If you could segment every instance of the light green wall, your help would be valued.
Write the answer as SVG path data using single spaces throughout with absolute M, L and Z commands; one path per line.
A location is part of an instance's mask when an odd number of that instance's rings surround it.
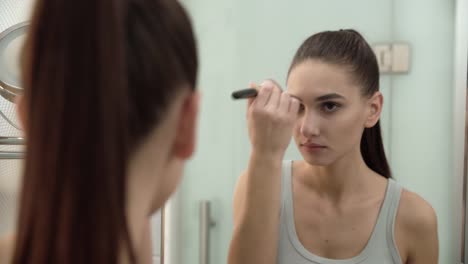
M 210 1 L 206 0 L 184 0 L 192 16 L 198 36 L 201 64 L 199 87 L 202 92 L 202 107 L 198 140 L 198 150 L 195 157 L 189 164 L 181 189 L 182 243 L 181 247 L 182 263 L 198 263 L 198 241 L 199 233 L 198 202 L 204 198 L 213 201 L 213 216 L 218 225 L 212 230 L 211 263 L 225 263 L 232 229 L 232 196 L 236 178 L 246 165 L 250 149 L 245 122 L 245 102 L 233 102 L 229 96 L 233 90 L 245 87 L 249 81 L 260 81 L 271 76 L 284 84 L 289 63 L 297 47 L 309 34 L 328 29 L 354 28 L 362 32 L 371 44 L 393 40 L 409 42 L 412 48 L 412 65 L 410 74 L 399 76 L 382 76 L 381 85 L 386 101 L 382 118 L 385 142 L 396 178 L 406 187 L 419 193 L 431 203 L 437 211 L 439 219 L 440 241 L 440 263 L 454 263 L 455 259 L 450 249 L 454 246 L 449 229 L 452 210 L 450 206 L 451 174 L 449 159 L 450 153 L 451 119 L 452 59 L 454 6 L 452 0 L 357 0 L 353 1 L 331 0 L 326 1 L 312 0 L 293 1 L 239 0 Z M 287 158 L 299 158 L 298 152 L 292 147 L 288 150 Z
M 187 2 L 188 6 L 193 17 L 199 44 L 199 51 L 201 64 L 199 85 L 202 95 L 202 102 L 199 125 L 198 146 L 195 157 L 186 170 L 181 191 L 180 203 L 182 208 L 179 214 L 182 229 L 179 246 L 181 263 L 199 263 L 199 202 L 204 199 L 212 201 L 213 217 L 218 223 L 211 233 L 211 263 L 226 263 L 227 249 L 232 225 L 231 202 L 235 181 L 235 172 L 240 165 L 233 162 L 235 138 L 234 130 L 238 123 L 232 121 L 234 117 L 236 108 L 230 98 L 230 91 L 242 84 L 236 77 L 235 57 L 239 55 L 234 52 L 237 40 L 235 34 L 235 22 L 233 18 L 233 7 L 235 0 L 221 1 L 204 1 L 196 0 Z
M 462 230 L 457 226 L 453 226 L 454 204 L 452 197 L 455 190 L 451 159 L 452 149 L 451 140 L 452 134 L 452 96 L 454 88 L 453 79 L 453 49 L 454 45 L 455 1 L 449 0 L 395 0 L 395 16 L 394 20 L 395 34 L 395 39 L 409 41 L 412 47 L 412 63 L 410 75 L 393 77 L 392 118 L 391 122 L 392 166 L 396 179 L 409 189 L 416 192 L 432 204 L 438 216 L 440 247 L 440 263 L 456 263 L 457 258 L 453 255 L 454 246 L 458 246 L 452 235 L 453 229 Z

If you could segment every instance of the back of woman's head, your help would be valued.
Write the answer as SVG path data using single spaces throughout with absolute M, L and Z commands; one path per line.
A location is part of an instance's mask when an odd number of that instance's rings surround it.
M 24 50 L 23 63 L 25 127 L 27 143 L 23 183 L 20 200 L 20 207 L 14 263 L 118 263 L 122 248 L 129 253 L 131 261 L 136 261 L 125 216 L 126 176 L 130 155 L 153 129 L 158 126 L 175 95 L 185 89 L 195 89 L 198 62 L 194 36 L 188 16 L 176 0 L 112 0 L 72 1 L 38 0 Z
M 313 35 L 304 41 L 297 51 L 290 66 L 289 73 L 298 65 L 307 60 L 316 60 L 335 65 L 341 66 L 348 70 L 354 82 L 356 82 L 361 89 L 361 95 L 365 97 L 372 97 L 379 89 L 379 70 L 376 57 L 372 49 L 359 32 L 349 29 L 348 30 L 328 31 L 321 32 Z M 365 162 L 371 169 L 387 178 L 391 178 L 391 172 L 385 154 L 381 133 L 380 121 L 375 126 L 365 129 L 361 141 L 361 152 Z

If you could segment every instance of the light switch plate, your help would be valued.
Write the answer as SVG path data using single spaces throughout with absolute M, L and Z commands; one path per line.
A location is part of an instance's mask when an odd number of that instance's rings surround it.
M 377 45 L 374 45 L 373 48 L 375 55 L 376 55 L 379 67 L 379 71 L 382 73 L 390 73 L 392 69 L 392 53 L 391 44 L 381 44 Z
M 377 44 L 372 47 L 375 54 L 377 58 L 380 73 L 391 73 L 400 74 L 409 72 L 410 66 L 410 49 L 409 44 L 405 43 L 384 43 L 382 44 Z
M 410 55 L 410 49 L 408 44 L 402 43 L 396 43 L 392 45 L 392 72 L 395 73 L 406 73 L 409 71 Z

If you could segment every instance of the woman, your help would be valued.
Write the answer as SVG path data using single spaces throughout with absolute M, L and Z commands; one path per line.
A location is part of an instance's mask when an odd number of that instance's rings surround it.
M 194 151 L 198 96 L 195 90 L 198 63 L 194 36 L 189 18 L 179 3 L 171 0 L 102 0 L 64 1 L 38 0 L 23 54 L 24 97 L 19 103 L 19 113 L 24 125 L 27 142 L 24 175 L 20 198 L 19 216 L 12 262 L 17 264 L 88 263 L 151 263 L 152 254 L 148 247 L 149 241 L 148 218 L 161 207 L 178 184 L 184 164 Z
M 336 263 L 349 264 L 392 263 L 419 264 L 438 263 L 438 244 L 436 216 L 431 206 L 418 195 L 404 189 L 392 179 L 383 146 L 379 122 L 384 97 L 379 91 L 379 72 L 376 58 L 371 48 L 359 33 L 353 30 L 339 30 L 319 33 L 310 37 L 301 45 L 294 58 L 288 74 L 287 92 L 282 92 L 273 81 L 264 81 L 257 97 L 249 102 L 248 113 L 248 123 L 252 149 L 248 168 L 240 177 L 234 198 L 234 232 L 230 248 L 229 263 L 302 263 L 327 264 Z M 303 159 L 298 161 L 282 161 L 292 135 Z

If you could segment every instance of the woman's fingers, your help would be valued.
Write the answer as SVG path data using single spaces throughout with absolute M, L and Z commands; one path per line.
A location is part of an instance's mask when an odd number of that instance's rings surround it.
M 252 98 L 248 98 L 247 109 L 251 106 L 255 99 L 255 97 L 250 97 Z M 249 82 L 249 86 L 247 87 L 252 88 L 254 88 L 258 90 L 258 85 L 257 85 L 253 82 Z
M 268 86 L 262 86 L 259 90 L 258 94 L 254 101 L 257 106 L 260 107 L 264 107 L 268 102 L 270 98 L 272 90 L 272 87 Z
M 298 99 L 294 98 L 291 98 L 291 100 L 289 108 L 289 113 L 290 113 L 297 116 L 298 114 L 301 103 Z
M 267 81 L 263 83 L 262 86 L 265 89 L 269 89 L 271 90 L 271 94 L 269 99 L 266 105 L 270 110 L 275 110 L 277 109 L 279 105 L 282 92 L 281 89 L 272 82 L 271 81 Z
M 285 114 L 285 115 L 288 114 L 290 106 L 290 104 L 292 99 L 288 93 L 284 92 L 281 95 L 279 106 L 280 113 Z

